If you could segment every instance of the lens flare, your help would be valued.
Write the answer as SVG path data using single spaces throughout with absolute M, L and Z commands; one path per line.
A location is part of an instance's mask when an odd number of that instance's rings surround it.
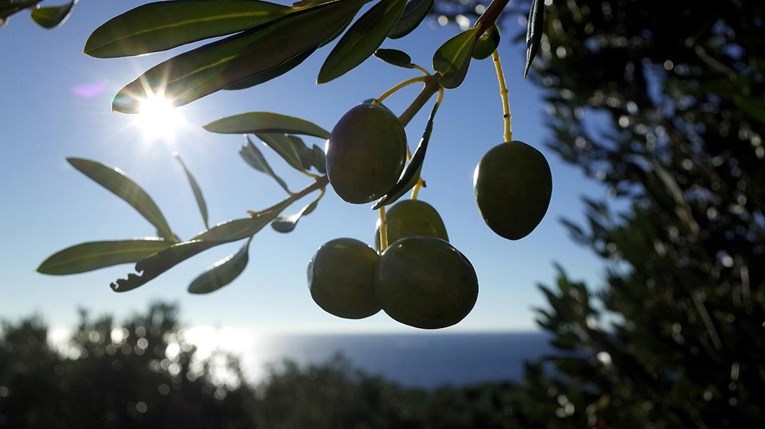
M 179 110 L 173 106 L 171 101 L 159 94 L 155 94 L 148 97 L 141 101 L 139 110 L 134 121 L 134 125 L 143 133 L 145 141 L 173 141 L 177 131 L 185 125 L 185 121 Z

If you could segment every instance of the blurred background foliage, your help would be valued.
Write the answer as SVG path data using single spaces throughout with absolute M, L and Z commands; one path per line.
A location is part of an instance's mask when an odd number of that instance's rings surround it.
M 530 78 L 543 92 L 547 107 L 548 146 L 564 159 L 607 188 L 608 197 L 588 200 L 585 225 L 563 219 L 575 240 L 603 258 L 607 265 L 602 282 L 593 286 L 574 281 L 560 267 L 557 284 L 539 286 L 550 305 L 538 310 L 540 326 L 551 334 L 560 354 L 531 363 L 522 382 L 514 391 L 513 412 L 522 427 L 671 428 L 762 427 L 765 417 L 761 405 L 765 400 L 765 274 L 762 261 L 765 254 L 765 98 L 765 3 L 749 0 L 704 3 L 682 0 L 647 2 L 632 0 L 546 0 L 545 32 Z M 434 10 L 440 22 L 462 22 L 483 7 L 480 1 L 446 0 Z M 529 2 L 514 2 L 504 19 L 522 18 Z
M 108 316 L 92 319 L 82 310 L 80 323 L 63 348 L 56 348 L 48 342 L 48 327 L 40 318 L 32 317 L 14 323 L 4 322 L 0 339 L 0 428 L 151 428 L 155 427 L 216 428 L 498 428 L 512 427 L 506 417 L 510 384 L 500 383 L 461 388 L 445 387 L 429 390 L 406 388 L 356 369 L 341 355 L 319 365 L 300 366 L 289 360 L 273 364 L 261 383 L 253 385 L 246 381 L 237 358 L 219 353 L 204 359 L 197 359 L 195 348 L 184 340 L 176 305 L 158 303 L 119 325 Z

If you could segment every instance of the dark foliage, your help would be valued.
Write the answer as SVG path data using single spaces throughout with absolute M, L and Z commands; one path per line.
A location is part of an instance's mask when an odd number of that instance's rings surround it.
M 355 369 L 349 361 L 340 356 L 321 364 L 302 367 L 288 360 L 272 366 L 264 380 L 255 386 L 246 381 L 236 358 L 229 356 L 224 367 L 196 359 L 194 347 L 185 342 L 177 318 L 177 307 L 165 304 L 155 304 L 144 314 L 137 315 L 122 325 L 115 324 L 110 316 L 92 320 L 82 311 L 80 324 L 63 353 L 49 345 L 47 325 L 35 317 L 13 324 L 4 322 L 0 342 L 0 428 L 266 428 L 273 429 L 340 428 L 413 429 L 417 428 L 460 429 L 478 428 L 497 429 L 514 427 L 508 418 L 511 384 L 490 384 L 468 387 L 443 387 L 433 390 L 407 388 Z
M 219 428 L 251 427 L 252 394 L 250 388 L 244 383 L 236 361 L 231 359 L 225 370 L 232 380 L 226 385 L 214 382 L 214 368 L 206 361 L 193 365 L 194 348 L 184 341 L 178 324 L 176 307 L 164 304 L 155 304 L 144 314 L 137 315 L 122 326 L 115 325 L 111 317 L 92 320 L 82 311 L 80 324 L 74 333 L 64 356 L 47 343 L 48 329 L 40 320 L 33 318 L 14 324 L 4 323 L 0 344 L 0 427 L 15 428 L 126 428 L 150 427 Z
M 570 280 L 561 268 L 557 285 L 540 287 L 550 304 L 539 312 L 539 324 L 552 333 L 561 355 L 532 364 L 515 396 L 513 410 L 523 427 L 671 428 L 763 427 L 765 419 L 761 404 L 765 402 L 765 269 L 762 263 L 765 252 L 765 101 L 765 3 L 755 0 L 717 2 L 610 0 L 555 1 L 548 2 L 545 35 L 531 78 L 543 90 L 549 109 L 549 146 L 563 158 L 608 187 L 613 198 L 587 201 L 587 223 L 581 226 L 564 219 L 575 239 L 608 261 L 604 283 L 595 287 Z M 478 2 L 445 1 L 442 9 L 445 16 L 471 15 Z
M 542 49 L 535 67 L 534 81 L 543 88 L 549 107 L 550 146 L 566 160 L 609 187 L 613 199 L 587 202 L 587 226 L 568 222 L 574 238 L 610 262 L 605 281 L 598 289 L 570 280 L 561 269 L 556 287 L 541 287 L 551 305 L 539 310 L 541 326 L 553 333 L 559 350 L 582 352 L 582 357 L 551 358 L 552 371 L 541 363 L 529 369 L 517 408 L 529 427 L 667 428 L 686 427 L 761 427 L 765 422 L 765 341 L 763 336 L 765 316 L 765 174 L 765 104 L 761 98 L 765 88 L 765 4 L 758 1 L 704 3 L 687 1 L 642 2 L 625 1 L 556 1 L 549 7 Z

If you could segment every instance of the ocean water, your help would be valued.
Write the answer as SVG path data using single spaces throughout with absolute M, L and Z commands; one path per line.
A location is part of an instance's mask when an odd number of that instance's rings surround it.
M 534 332 L 510 332 L 504 333 L 411 334 L 302 334 L 277 335 L 273 334 L 255 336 L 246 342 L 240 341 L 239 353 L 248 378 L 256 382 L 266 376 L 269 365 L 277 364 L 282 359 L 287 358 L 301 365 L 320 364 L 339 354 L 351 362 L 352 366 L 368 373 L 382 376 L 406 386 L 428 388 L 446 385 L 462 386 L 493 381 L 517 381 L 522 374 L 525 361 L 544 355 L 552 350 L 546 335 Z

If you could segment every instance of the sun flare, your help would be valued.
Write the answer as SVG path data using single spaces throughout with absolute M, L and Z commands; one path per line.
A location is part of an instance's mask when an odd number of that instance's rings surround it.
M 148 97 L 141 101 L 139 109 L 133 124 L 143 133 L 145 141 L 173 141 L 177 131 L 184 126 L 185 121 L 179 110 L 173 106 L 171 101 L 161 95 L 157 94 Z

